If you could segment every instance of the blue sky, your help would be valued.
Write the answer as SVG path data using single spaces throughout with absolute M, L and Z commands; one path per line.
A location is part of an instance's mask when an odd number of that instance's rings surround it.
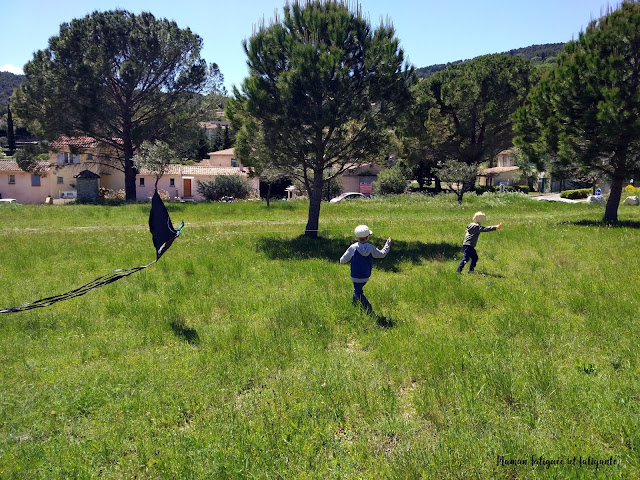
M 502 52 L 535 44 L 565 42 L 577 37 L 590 21 L 601 16 L 610 3 L 605 0 L 450 0 L 360 0 L 360 6 L 375 27 L 381 19 L 390 20 L 407 58 L 417 68 L 435 64 L 468 59 L 485 54 Z M 60 24 L 93 12 L 121 8 L 136 13 L 148 10 L 157 17 L 173 19 L 182 29 L 187 27 L 203 38 L 204 47 L 201 55 L 208 63 L 217 62 L 225 78 L 225 85 L 229 91 L 233 85 L 239 86 L 247 75 L 246 59 L 241 42 L 251 36 L 253 27 L 263 18 L 268 22 L 276 11 L 281 12 L 286 0 L 106 0 L 66 0 L 62 2 L 47 0 L 7 1 L 3 8 L 3 21 L 0 30 L 0 70 L 10 71 L 12 66 L 20 68 L 32 58 L 35 51 L 46 48 L 49 38 L 58 34 Z

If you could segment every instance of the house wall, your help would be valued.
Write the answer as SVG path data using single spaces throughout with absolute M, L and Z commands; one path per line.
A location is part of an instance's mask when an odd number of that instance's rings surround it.
M 343 175 L 341 181 L 342 179 L 342 192 L 359 192 L 359 176 L 347 175 Z
M 100 176 L 99 183 L 99 188 L 106 188 L 110 190 L 119 190 L 124 189 L 124 172 L 105 166 L 93 164 L 93 159 L 113 153 L 109 148 L 87 148 L 83 152 L 74 154 L 70 151 L 69 147 L 64 147 L 58 150 L 49 152 L 49 162 L 52 166 L 50 173 L 51 196 L 55 198 L 60 198 L 61 192 L 66 191 L 76 190 L 77 182 L 74 176 L 84 170 L 88 170 Z M 64 162 L 68 157 L 69 163 Z
M 370 164 L 352 168 L 344 172 L 341 176 L 342 192 L 350 192 L 371 193 L 366 191 L 367 189 L 367 185 L 377 180 L 377 176 L 383 168 L 382 166 Z M 362 183 L 366 184 L 361 187 Z
M 159 193 L 166 192 L 172 201 L 183 197 L 182 183 L 182 179 L 181 175 L 175 174 L 167 174 L 160 178 L 158 182 L 158 189 Z M 136 178 L 136 196 L 138 201 L 146 201 L 152 198 L 155 188 L 155 176 L 151 175 L 138 175 Z M 140 178 L 144 178 L 144 185 L 140 185 Z M 169 184 L 172 178 L 174 181 L 174 185 Z
M 232 149 L 229 149 L 213 152 L 208 153 L 209 157 L 207 159 L 203 159 L 200 163 L 201 165 L 210 166 L 224 167 L 241 166 L 236 161 L 234 150 Z
M 515 166 L 515 160 L 513 156 L 509 153 L 502 152 L 498 154 L 497 158 L 497 162 L 496 166 L 499 167 L 506 167 Z
M 51 171 L 45 176 L 40 176 L 40 186 L 32 186 L 31 173 L 22 171 L 0 171 L 0 193 L 3 198 L 15 198 L 19 203 L 30 204 L 37 204 L 44 203 L 46 199 L 50 194 L 50 184 L 49 180 L 51 176 Z M 14 175 L 15 183 L 9 184 L 10 175 Z
M 478 185 L 483 186 L 497 186 L 501 184 L 499 183 L 504 183 L 508 185 L 512 185 L 516 184 L 515 179 L 516 176 L 519 175 L 519 170 L 512 170 L 514 171 L 504 172 L 498 173 L 497 175 L 489 177 L 483 176 L 479 176 L 478 181 Z

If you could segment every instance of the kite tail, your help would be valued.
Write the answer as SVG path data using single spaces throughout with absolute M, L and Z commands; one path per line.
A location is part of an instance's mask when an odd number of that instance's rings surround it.
M 61 294 L 44 298 L 36 301 L 27 303 L 22 305 L 3 309 L 0 309 L 0 313 L 9 313 L 25 311 L 37 308 L 49 306 L 58 302 L 84 295 L 92 290 L 109 284 L 126 277 L 143 269 L 155 263 L 157 260 L 145 265 L 128 269 L 117 269 L 106 275 L 100 277 L 82 286 L 68 292 Z
M 65 293 L 45 298 L 18 306 L 2 309 L 0 309 L 0 313 L 6 313 L 19 312 L 37 308 L 49 306 L 55 303 L 83 295 L 92 290 L 114 282 L 130 275 L 150 266 L 158 261 L 162 254 L 166 252 L 173 242 L 180 234 L 184 226 L 183 221 L 178 228 L 174 229 L 165 206 L 156 190 L 152 198 L 152 204 L 149 217 L 149 227 L 153 243 L 156 250 L 156 259 L 149 264 L 128 269 L 117 269 L 82 286 Z

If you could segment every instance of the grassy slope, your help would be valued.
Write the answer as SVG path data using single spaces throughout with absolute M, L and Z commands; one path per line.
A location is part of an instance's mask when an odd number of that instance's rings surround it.
M 0 478 L 531 478 L 633 478 L 640 473 L 638 314 L 640 304 L 636 267 L 640 208 L 620 206 L 621 228 L 593 226 L 602 214 L 602 205 L 544 203 L 509 194 L 501 196 L 466 197 L 460 208 L 452 197 L 402 197 L 322 206 L 320 241 L 299 238 L 307 218 L 305 202 L 274 203 L 270 209 L 259 203 L 169 205 L 174 222 L 185 219 L 185 232 L 158 264 L 117 283 L 50 307 L 0 317 Z M 66 291 L 114 269 L 146 264 L 154 255 L 146 225 L 148 205 L 50 207 L 21 205 L 0 207 L 0 306 L 6 307 Z M 388 257 L 375 263 L 374 275 L 365 290 L 375 309 L 393 320 L 388 329 L 352 307 L 348 268 L 336 261 L 351 242 L 353 226 L 367 222 L 379 247 L 388 235 L 395 239 Z M 491 223 L 504 222 L 502 231 L 482 234 L 478 246 L 482 275 L 455 275 L 465 225 L 477 209 L 485 210 Z M 617 466 L 531 466 L 531 455 L 549 460 L 586 457 L 617 460 Z M 527 459 L 528 466 L 497 465 L 499 456 L 507 460 Z

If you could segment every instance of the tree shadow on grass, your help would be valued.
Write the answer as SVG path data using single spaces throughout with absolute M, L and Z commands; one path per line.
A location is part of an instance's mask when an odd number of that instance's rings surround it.
M 200 339 L 198 334 L 196 330 L 192 328 L 186 326 L 180 322 L 175 320 L 170 322 L 170 325 L 175 335 L 180 338 L 184 340 L 191 345 L 198 346 L 200 343 Z
M 580 226 L 596 227 L 607 228 L 627 228 L 640 229 L 640 221 L 633 221 L 625 220 L 616 222 L 612 222 L 588 220 L 579 220 L 581 221 L 569 222 L 560 222 L 559 225 Z
M 266 254 L 270 259 L 285 260 L 323 259 L 332 262 L 337 262 L 346 250 L 354 241 L 353 237 L 331 238 L 311 238 L 302 236 L 291 239 L 267 237 L 259 239 L 257 243 L 257 250 Z M 444 261 L 453 259 L 461 250 L 461 246 L 448 243 L 425 243 L 418 241 L 411 241 L 393 240 L 389 254 L 383 259 L 376 259 L 375 268 L 384 271 L 398 272 L 400 263 L 407 261 L 418 264 L 426 260 Z M 384 239 L 370 241 L 380 249 L 384 244 Z

